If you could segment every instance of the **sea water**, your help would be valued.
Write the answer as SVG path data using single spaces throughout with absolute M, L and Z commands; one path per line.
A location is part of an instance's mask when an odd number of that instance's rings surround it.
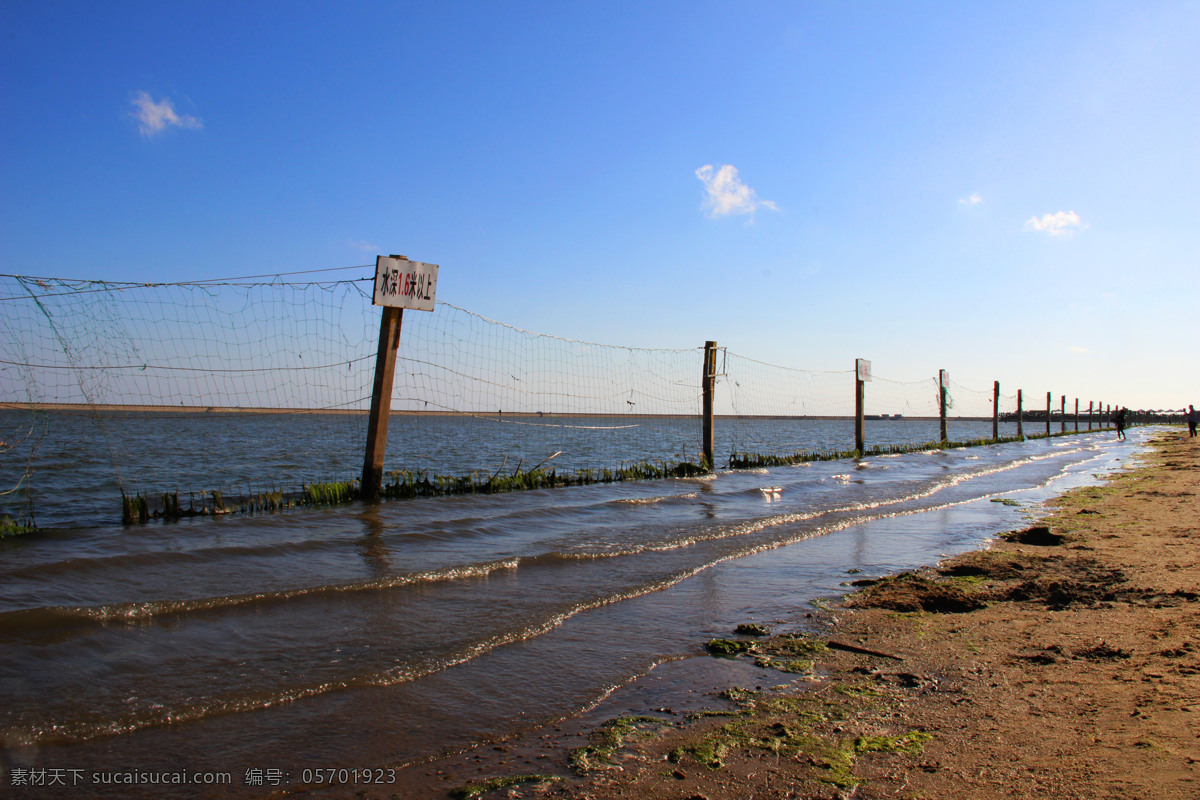
M 316 770 L 374 770 L 412 762 L 574 715 L 665 660 L 703 655 L 703 642 L 744 622 L 797 625 L 811 599 L 840 595 L 848 578 L 885 574 L 979 546 L 996 532 L 1024 525 L 1028 511 L 1049 496 L 1119 467 L 1135 454 L 1151 429 L 1136 429 L 1121 443 L 1110 431 L 980 447 L 742 471 L 721 470 L 703 478 L 644 481 L 492 495 L 472 495 L 121 526 L 100 515 L 0 542 L 0 724 L 7 777 L 56 774 L 68 785 L 12 788 L 15 796 L 160 796 L 161 785 L 104 784 L 99 778 L 118 769 L 149 775 L 221 773 L 230 783 L 172 785 L 172 797 L 250 796 L 320 778 Z

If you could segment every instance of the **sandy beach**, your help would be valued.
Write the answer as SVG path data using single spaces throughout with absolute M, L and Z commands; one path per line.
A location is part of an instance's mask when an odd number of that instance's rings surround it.
M 980 798 L 1195 798 L 1200 794 L 1200 573 L 1194 550 L 1200 538 L 1200 442 L 1172 429 L 1139 462 L 1096 487 L 1075 490 L 1052 502 L 1050 513 L 980 551 L 959 556 L 925 570 L 868 582 L 840 601 L 805 613 L 802 629 L 735 633 L 709 647 L 732 653 L 661 666 L 650 677 L 671 683 L 671 692 L 656 694 L 653 686 L 627 687 L 583 718 L 404 770 L 400 784 L 344 791 L 344 797 L 539 797 L 572 800 L 623 798 Z M 656 705 L 656 697 L 692 698 L 674 707 Z M 339 796 L 326 790 L 302 792 L 298 796 Z

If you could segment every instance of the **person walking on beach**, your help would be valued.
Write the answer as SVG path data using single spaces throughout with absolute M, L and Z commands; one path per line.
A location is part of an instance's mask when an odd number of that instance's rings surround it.
M 1122 406 L 1114 415 L 1114 420 L 1119 440 L 1123 440 L 1126 438 L 1125 431 L 1128 409 Z
M 1189 428 L 1189 436 L 1194 438 L 1197 434 L 1197 426 L 1200 421 L 1200 413 L 1195 409 L 1194 405 L 1189 405 L 1189 411 L 1186 417 Z

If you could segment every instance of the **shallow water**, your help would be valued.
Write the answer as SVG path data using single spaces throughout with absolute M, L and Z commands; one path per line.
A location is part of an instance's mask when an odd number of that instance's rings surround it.
M 637 482 L 489 496 L 467 496 L 121 527 L 66 528 L 0 542 L 0 720 L 7 769 L 83 770 L 62 775 L 93 796 L 158 796 L 162 786 L 102 785 L 97 773 L 113 770 L 228 772 L 232 785 L 172 787 L 172 796 L 251 796 L 265 787 L 245 785 L 247 770 L 267 770 L 294 787 L 316 768 L 376 768 L 411 761 L 581 712 L 610 691 L 663 660 L 700 652 L 702 642 L 746 621 L 795 621 L 811 598 L 840 594 L 849 569 L 879 575 L 973 548 L 997 532 L 1021 525 L 1029 505 L 1122 465 L 1148 434 L 1144 427 L 1118 443 L 1110 432 L 948 451 L 717 474 L 708 478 Z M 20 796 L 68 794 L 61 787 L 22 790 Z M 1020 508 L 990 501 L 1015 498 Z
M 367 423 L 363 414 L 135 412 L 32 412 L 0 408 L 0 441 L 14 446 L 0 448 L 0 512 L 19 520 L 29 514 L 23 493 L 7 491 L 17 486 L 28 489 L 38 527 L 111 525 L 120 521 L 122 492 L 155 498 L 166 492 L 177 493 L 184 508 L 215 489 L 231 498 L 276 490 L 292 492 L 309 483 L 357 479 L 361 473 Z M 640 462 L 700 461 L 701 427 L 698 417 L 624 417 L 396 416 L 389 424 L 385 469 L 449 476 L 507 474 L 540 466 L 562 472 L 609 469 Z M 853 450 L 852 419 L 719 419 L 714 427 L 717 465 L 726 464 L 731 453 L 786 454 Z M 923 419 L 866 420 L 867 446 L 924 443 L 939 438 L 938 420 Z M 991 437 L 991 421 L 950 419 L 948 436 L 954 441 Z M 1016 423 L 1001 423 L 1000 436 L 1016 436 Z M 1039 432 L 1031 422 L 1026 432 Z

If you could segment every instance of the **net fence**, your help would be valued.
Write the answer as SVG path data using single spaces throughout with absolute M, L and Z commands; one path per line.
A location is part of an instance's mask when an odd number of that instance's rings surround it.
M 317 483 L 354 481 L 362 468 L 381 314 L 371 303 L 371 279 L 294 281 L 249 279 L 152 284 L 0 276 L 0 514 L 54 522 L 58 497 L 109 509 L 119 495 L 277 495 Z M 569 472 L 608 470 L 626 465 L 700 463 L 703 347 L 667 349 L 604 345 L 530 332 L 439 301 L 434 312 L 409 311 L 403 317 L 384 470 L 419 475 L 516 475 L 537 468 Z M 720 350 L 715 374 L 716 466 L 741 453 L 784 455 L 845 451 L 854 447 L 855 372 L 788 368 Z M 937 376 L 903 382 L 876 376 L 865 390 L 866 438 L 871 444 L 928 442 L 938 439 L 939 387 Z M 993 392 L 949 383 L 950 438 L 990 437 Z M 1015 394 L 1000 396 L 1001 416 L 1016 412 Z M 1015 424 L 1007 423 L 1000 435 L 1015 435 Z
M 362 466 L 381 312 L 370 304 L 371 279 L 310 282 L 216 282 L 141 284 L 2 276 L 0 282 L 0 453 L 0 511 L 27 514 L 62 490 L 109 506 L 115 494 L 221 491 L 244 496 L 291 490 L 316 482 L 353 480 Z M 699 349 L 644 349 L 595 344 L 528 332 L 441 302 L 433 313 L 410 311 L 403 317 L 385 469 L 453 475 L 518 470 L 543 462 L 567 471 L 605 468 L 640 460 L 695 461 L 699 447 Z

